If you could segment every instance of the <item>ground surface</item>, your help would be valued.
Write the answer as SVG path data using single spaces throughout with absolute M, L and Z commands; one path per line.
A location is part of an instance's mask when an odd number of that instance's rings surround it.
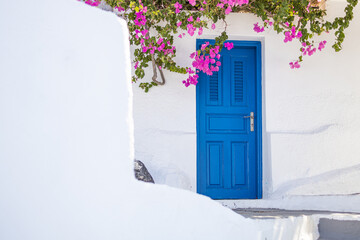
M 313 217 L 314 219 L 318 219 L 318 224 L 317 228 L 320 236 L 318 240 L 360 240 L 360 213 L 351 213 L 337 212 L 327 211 L 297 210 L 268 209 L 262 209 L 234 209 L 235 212 L 247 218 L 258 219 L 262 219 L 264 220 L 269 219 L 288 218 L 290 219 L 294 217 L 307 216 Z

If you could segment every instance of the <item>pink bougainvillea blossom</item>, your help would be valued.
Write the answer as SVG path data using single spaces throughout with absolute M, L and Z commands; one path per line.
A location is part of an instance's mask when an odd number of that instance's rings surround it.
M 91 6 L 98 6 L 101 2 L 101 0 L 86 0 L 85 3 L 86 4 L 90 5 Z
M 232 12 L 232 8 L 229 6 L 228 6 L 225 11 L 225 14 L 230 14 L 228 13 Z
M 157 42 L 158 46 L 159 45 L 163 42 L 163 39 L 160 37 Z
M 186 20 L 189 22 L 193 22 L 194 20 L 192 16 L 191 16 Z
M 295 62 L 290 62 L 289 64 L 291 69 L 295 69 L 300 68 L 300 65 L 298 61 L 293 61 Z
M 203 52 L 210 43 L 209 42 L 205 42 L 205 43 L 201 45 L 201 49 Z
M 253 30 L 258 33 L 263 32 L 264 31 L 264 27 L 260 27 L 258 22 L 254 24 L 254 26 Z
M 233 43 L 229 42 L 225 42 L 224 45 L 224 47 L 228 49 L 229 50 L 230 50 L 234 47 Z
M 217 27 L 216 26 L 214 22 L 211 26 L 211 27 L 213 30 Z
M 193 36 L 196 29 L 192 24 L 187 24 L 187 30 L 189 35 L 192 36 Z
M 180 13 L 180 9 L 182 9 L 182 5 L 178 2 L 177 2 L 174 4 L 175 10 L 176 13 Z
M 203 31 L 203 28 L 201 26 L 198 31 L 198 35 L 202 35 Z
M 134 66 L 135 69 L 139 68 L 138 67 L 139 62 L 137 61 Z
M 136 17 L 134 21 L 135 25 L 140 26 L 141 26 L 145 25 L 147 21 L 145 15 L 143 15 L 144 12 L 142 11 L 137 12 L 135 13 Z
M 322 41 L 319 43 L 318 50 L 320 51 L 325 48 L 325 46 L 327 42 L 328 41 Z
M 274 25 L 272 24 L 274 23 L 268 20 L 263 21 L 268 24 L 270 26 Z
M 285 37 L 284 42 L 286 43 L 293 40 L 295 38 L 300 38 L 302 37 L 302 33 L 303 32 L 299 31 L 297 33 L 295 25 L 291 29 L 291 31 L 287 31 L 284 33 Z
M 301 49 L 302 53 L 305 57 L 305 55 L 311 56 L 316 52 L 316 48 L 311 45 L 307 45 L 307 44 L 303 42 L 302 45 L 303 47 Z
M 307 4 L 306 11 L 309 13 L 310 12 L 309 9 L 311 5 L 311 1 L 309 1 L 308 6 Z
M 189 4 L 193 6 L 197 5 L 196 4 L 196 0 L 188 0 Z
M 125 9 L 120 6 L 116 6 L 115 8 L 114 6 L 114 9 L 120 12 L 124 11 Z
M 192 66 L 197 69 L 196 74 L 191 68 L 187 69 L 187 73 L 189 74 L 187 79 L 183 81 L 183 84 L 187 87 L 191 85 L 196 85 L 199 77 L 198 72 L 202 72 L 208 75 L 213 75 L 213 72 L 215 72 L 219 71 L 219 67 L 221 66 L 221 62 L 215 60 L 220 58 L 220 53 L 219 55 L 220 47 L 221 46 L 210 46 L 210 42 L 205 42 L 205 43 L 201 45 L 201 51 L 193 52 L 189 57 L 193 59 Z M 205 49 L 209 49 L 209 54 L 205 54 Z M 231 45 L 229 42 L 227 45 L 229 48 Z

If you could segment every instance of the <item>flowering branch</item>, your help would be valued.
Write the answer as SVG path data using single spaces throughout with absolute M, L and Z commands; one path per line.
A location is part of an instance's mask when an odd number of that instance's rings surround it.
M 226 30 L 226 16 L 231 13 L 246 12 L 256 15 L 262 20 L 262 24 L 254 23 L 254 31 L 260 33 L 268 29 L 284 35 L 284 43 L 298 41 L 300 45 L 300 53 L 297 60 L 290 62 L 290 68 L 297 69 L 305 56 L 311 56 L 325 47 L 326 41 L 315 42 L 314 37 L 333 31 L 336 41 L 332 47 L 337 51 L 340 51 L 345 37 L 344 31 L 349 25 L 353 17 L 353 10 L 359 0 L 348 0 L 344 16 L 335 18 L 332 22 L 323 20 L 327 11 L 316 7 L 318 0 L 184 0 L 104 0 L 116 13 L 127 21 L 130 34 L 130 44 L 137 46 L 134 52 L 134 63 L 135 73 L 131 81 L 137 82 L 145 77 L 144 69 L 151 63 L 153 67 L 153 75 L 151 82 L 142 82 L 138 85 L 147 92 L 151 87 L 166 84 L 163 69 L 187 75 L 183 82 L 186 87 L 197 84 L 200 71 L 210 75 L 219 70 L 221 64 L 219 60 L 221 51 L 224 47 L 228 49 L 232 48 L 231 42 L 227 41 L 228 37 Z M 191 54 L 192 66 L 179 66 L 174 60 L 177 51 L 174 45 L 174 39 L 186 36 L 202 35 L 204 29 L 215 29 L 215 24 L 222 20 L 225 24 L 225 29 L 215 40 L 215 44 L 204 44 L 200 50 Z M 102 0 L 79 0 L 93 6 L 98 6 Z M 158 69 L 160 73 L 161 81 L 156 78 Z

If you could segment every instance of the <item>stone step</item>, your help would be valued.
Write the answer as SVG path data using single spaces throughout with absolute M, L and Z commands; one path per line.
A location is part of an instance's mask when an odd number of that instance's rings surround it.
M 319 240 L 359 240 L 360 238 L 360 221 L 352 220 L 336 220 L 332 219 L 320 218 L 318 228 L 320 236 Z
M 360 213 L 350 213 L 326 211 L 302 210 L 294 210 L 272 209 L 262 209 L 232 209 L 237 213 L 247 218 L 256 219 L 264 221 L 275 221 L 280 220 L 285 221 L 289 218 L 289 222 L 296 218 L 312 219 L 310 221 L 313 225 L 314 232 L 313 236 L 319 236 L 319 238 L 316 237 L 310 238 L 316 240 L 360 240 Z M 318 233 L 315 233 L 317 229 Z

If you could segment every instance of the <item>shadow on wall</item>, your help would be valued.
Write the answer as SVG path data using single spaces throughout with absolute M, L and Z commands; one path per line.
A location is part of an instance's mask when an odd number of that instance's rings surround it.
M 275 198 L 280 198 L 289 195 L 291 195 L 293 191 L 299 191 L 299 189 L 304 188 L 303 192 L 298 192 L 297 195 L 312 195 L 316 196 L 339 195 L 356 195 L 360 194 L 360 188 L 358 192 L 349 190 L 346 192 L 343 187 L 338 188 L 343 190 L 343 192 L 331 194 L 321 192 L 329 190 L 325 185 L 329 185 L 331 181 L 333 185 L 337 184 L 341 184 L 345 185 L 350 183 L 351 179 L 345 181 L 347 177 L 351 176 L 355 179 L 360 178 L 360 164 L 356 164 L 349 167 L 341 168 L 329 171 L 316 175 L 310 177 L 298 178 L 294 180 L 286 181 L 288 182 L 281 184 L 274 192 L 271 180 L 267 189 L 268 193 L 268 197 Z M 286 131 L 266 132 L 266 148 L 268 161 L 271 165 L 273 159 L 271 159 L 271 143 L 273 135 L 313 135 L 325 133 L 325 132 L 334 127 L 338 126 L 338 124 L 327 124 L 317 128 L 301 131 Z M 316 189 L 322 189 L 315 192 L 311 192 L 305 187 L 313 187 L 319 185 L 320 187 L 322 183 L 326 187 Z M 271 177 L 271 171 L 268 173 L 264 172 L 269 177 Z

